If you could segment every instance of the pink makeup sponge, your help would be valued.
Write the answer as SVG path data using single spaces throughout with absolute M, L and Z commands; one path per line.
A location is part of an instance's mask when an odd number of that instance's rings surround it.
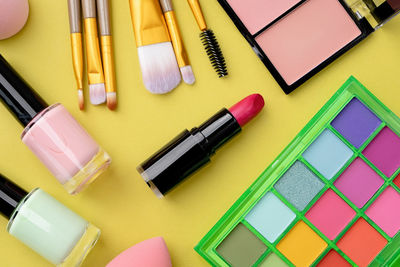
M 0 0 L 0 40 L 8 38 L 16 34 L 22 29 L 26 22 L 28 17 L 29 11 L 29 5 L 28 0 Z
M 107 267 L 172 267 L 172 265 L 167 246 L 163 238 L 161 237 L 154 237 L 156 238 L 149 239 L 135 245 L 124 251 L 105 266 Z

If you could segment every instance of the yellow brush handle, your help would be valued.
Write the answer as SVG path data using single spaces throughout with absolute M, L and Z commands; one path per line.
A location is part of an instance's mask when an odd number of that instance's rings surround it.
M 85 19 L 84 18 L 85 34 L 86 47 L 87 67 L 87 72 L 89 84 L 95 84 L 104 83 L 104 77 L 101 58 L 98 36 L 97 31 L 97 23 L 95 18 L 89 18 Z
M 202 12 L 200 4 L 198 0 L 188 0 L 188 2 L 191 8 L 193 14 L 201 31 L 203 31 L 207 29 L 207 26 Z
M 71 40 L 72 56 L 74 72 L 77 83 L 78 90 L 82 90 L 83 88 L 83 62 L 82 41 L 82 34 L 80 33 L 71 33 Z
M 169 11 L 165 13 L 164 14 L 165 18 L 168 28 L 173 46 L 178 64 L 180 68 L 185 66 L 190 65 L 189 59 L 182 40 L 175 15 L 173 11 Z
M 149 45 L 158 43 L 167 42 L 171 41 L 170 38 L 165 20 L 158 0 L 129 0 L 130 4 L 131 17 L 135 36 L 136 42 L 137 47 Z
M 116 92 L 116 82 L 115 77 L 114 62 L 112 44 L 112 39 L 110 35 L 106 36 L 102 36 L 100 37 L 101 41 L 103 64 L 105 80 L 106 93 L 115 92 Z

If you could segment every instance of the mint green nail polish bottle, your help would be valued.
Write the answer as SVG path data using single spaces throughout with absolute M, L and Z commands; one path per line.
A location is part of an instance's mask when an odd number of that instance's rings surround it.
M 7 227 L 7 231 L 12 235 L 46 259 L 55 265 L 60 266 L 79 266 L 99 238 L 100 230 L 66 207 L 51 196 L 39 188 L 35 189 L 29 193 L 24 190 L 0 174 L 0 213 L 9 220 Z

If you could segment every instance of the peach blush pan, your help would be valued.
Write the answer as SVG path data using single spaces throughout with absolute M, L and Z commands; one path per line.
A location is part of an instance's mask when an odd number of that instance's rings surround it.
M 340 3 L 336 0 L 314 0 L 308 1 L 267 30 L 257 37 L 256 40 L 288 85 L 291 85 L 331 56 L 337 52 L 361 34 L 360 30 Z
M 252 34 L 254 34 L 261 30 L 262 28 L 271 23 L 289 9 L 300 2 L 302 0 L 271 0 L 267 1 L 263 0 L 253 0 L 250 5 L 249 2 L 241 0 L 227 0 L 231 6 L 250 32 Z

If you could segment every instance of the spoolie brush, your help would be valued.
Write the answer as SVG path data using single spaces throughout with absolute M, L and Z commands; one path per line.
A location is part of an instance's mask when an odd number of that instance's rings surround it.
M 194 15 L 196 20 L 199 27 L 202 32 L 200 34 L 200 38 L 203 44 L 207 54 L 213 67 L 217 73 L 220 78 L 228 75 L 225 60 L 217 40 L 212 30 L 208 29 L 201 8 L 200 4 L 198 0 L 188 0 L 188 2 Z

